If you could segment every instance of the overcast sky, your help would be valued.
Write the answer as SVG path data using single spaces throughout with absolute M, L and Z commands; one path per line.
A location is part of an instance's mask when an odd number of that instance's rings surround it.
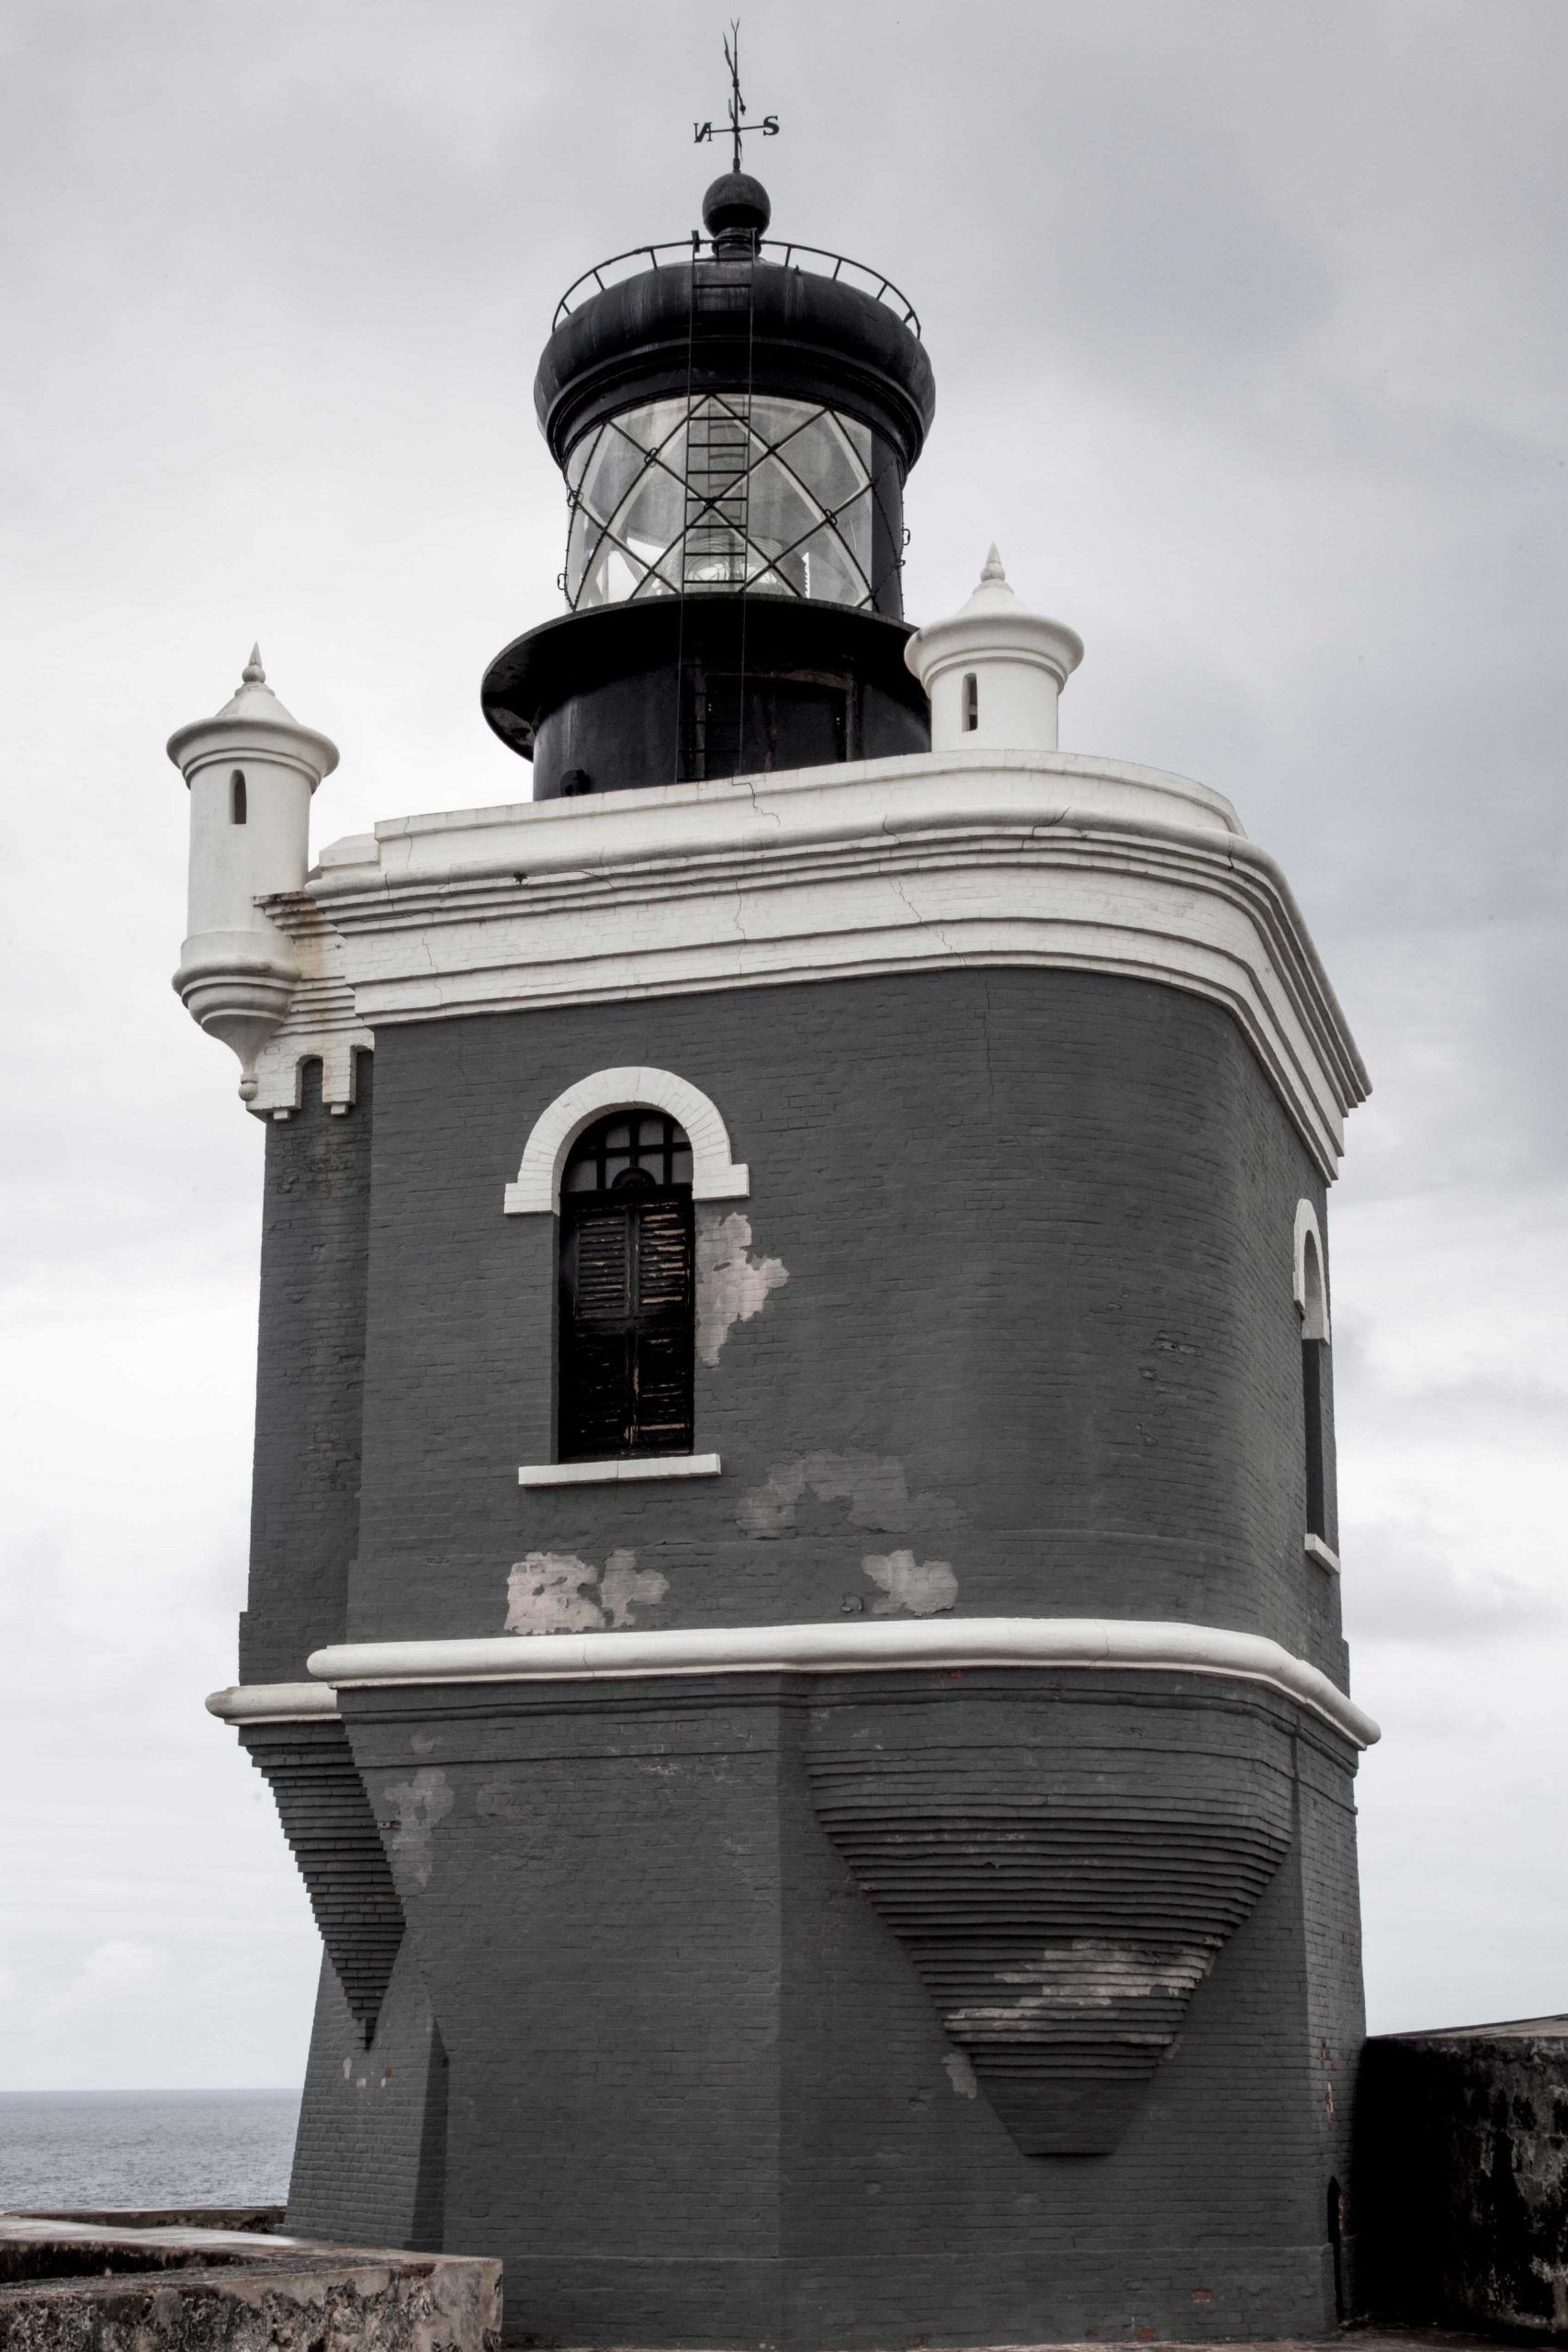
M 1376 1081 L 1330 1206 L 1346 1602 L 1357 1694 L 1386 1727 L 1360 1780 L 1370 2013 L 1375 2030 L 1568 2008 L 1563 742 L 1563 251 L 1568 8 L 1536 0 L 745 0 L 746 96 L 784 124 L 762 153 L 778 231 L 874 260 L 918 304 L 938 379 L 938 423 L 908 493 L 910 616 L 929 618 L 962 599 L 994 537 L 1024 596 L 1078 628 L 1089 652 L 1064 701 L 1064 747 L 1171 767 L 1220 787 L 1289 870 Z M 721 6 L 674 0 L 11 0 L 0 73 L 7 338 L 4 1099 L 8 1120 L 0 1847 L 0 2086 L 293 2084 L 302 2072 L 318 1945 L 262 1782 L 199 1702 L 232 1676 L 244 1567 L 262 1129 L 237 1104 L 232 1057 L 196 1031 L 167 986 L 183 931 L 186 797 L 163 741 L 226 699 L 255 635 L 280 695 L 344 753 L 316 805 L 317 842 L 401 813 L 523 797 L 528 774 L 483 728 L 477 682 L 501 644 L 558 609 L 564 502 L 532 416 L 531 375 L 558 291 L 595 258 L 692 227 L 715 151 L 692 148 L 691 121 L 722 108 Z

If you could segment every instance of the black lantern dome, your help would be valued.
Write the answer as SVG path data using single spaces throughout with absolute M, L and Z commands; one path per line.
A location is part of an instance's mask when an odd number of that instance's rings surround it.
M 934 410 L 934 384 L 913 310 L 886 277 L 821 250 L 764 238 L 772 207 L 760 181 L 736 171 L 713 183 L 703 204 L 709 238 L 640 249 L 592 269 L 562 298 L 534 387 L 539 422 L 567 482 L 570 521 L 563 581 L 569 615 L 513 642 L 491 664 L 481 691 L 486 718 L 504 741 L 535 762 L 536 799 L 892 754 L 928 747 L 927 704 L 903 664 L 903 481 L 919 455 Z

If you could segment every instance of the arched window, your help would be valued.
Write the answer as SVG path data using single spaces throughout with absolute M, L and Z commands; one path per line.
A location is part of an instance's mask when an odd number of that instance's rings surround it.
M 231 775 L 231 820 L 233 825 L 244 825 L 247 821 L 247 791 L 246 779 L 243 771 L 236 769 Z
M 693 1151 L 685 1131 L 666 1113 L 637 1109 L 615 1112 L 589 1126 L 575 1141 L 562 1172 L 560 1244 L 559 1460 L 568 1461 L 691 1453 L 693 1445 L 694 1315 Z
M 1328 1542 L 1327 1453 L 1329 1324 L 1321 1236 L 1314 1209 L 1309 1201 L 1298 1204 L 1294 1236 L 1293 1292 L 1302 1320 L 1302 1376 L 1306 1547 L 1324 1566 L 1338 1566 Z

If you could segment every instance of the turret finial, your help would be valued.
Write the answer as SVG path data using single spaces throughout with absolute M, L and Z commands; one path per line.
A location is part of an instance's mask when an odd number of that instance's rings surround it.
M 258 642 L 254 644 L 249 659 L 242 673 L 242 679 L 243 684 L 265 684 L 265 675 Z
M 997 544 L 992 542 L 981 575 L 981 583 L 1006 584 L 1006 576 Z

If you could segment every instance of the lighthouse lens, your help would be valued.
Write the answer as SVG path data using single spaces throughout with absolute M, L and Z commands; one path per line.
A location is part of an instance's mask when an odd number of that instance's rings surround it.
M 784 399 L 706 394 L 645 404 L 599 424 L 571 452 L 566 470 L 571 513 L 565 577 L 568 603 L 575 609 L 681 594 L 746 592 L 873 608 L 874 439 L 868 427 L 831 411 Z

